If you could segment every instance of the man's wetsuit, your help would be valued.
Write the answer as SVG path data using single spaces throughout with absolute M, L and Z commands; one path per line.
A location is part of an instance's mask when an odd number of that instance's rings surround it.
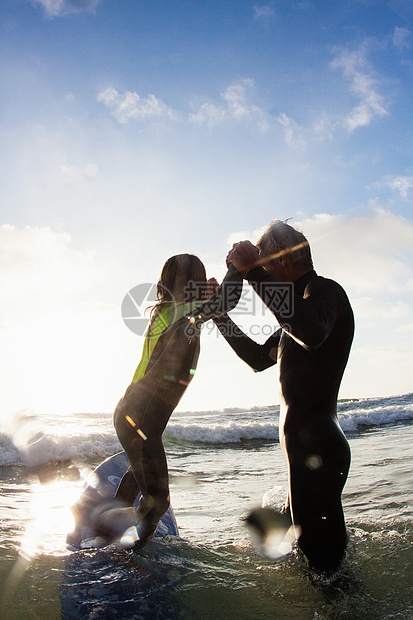
M 131 466 L 122 479 L 116 493 L 116 498 L 132 506 L 140 490 L 142 495 L 137 513 L 141 519 L 138 529 L 140 539 L 144 540 L 153 534 L 159 520 L 169 506 L 169 488 L 167 464 L 162 441 L 162 434 L 173 411 L 179 402 L 195 372 L 200 350 L 200 327 L 202 323 L 215 315 L 229 310 L 237 305 L 242 289 L 242 276 L 232 266 L 216 294 L 206 302 L 198 301 L 164 307 L 154 320 L 145 338 L 143 355 L 132 382 L 117 406 L 114 415 L 114 423 L 117 435 L 129 459 Z M 191 320 L 193 314 L 197 317 Z
M 335 282 L 317 275 L 314 270 L 304 274 L 294 283 L 290 316 L 285 316 L 285 305 L 281 304 L 277 289 L 282 292 L 286 287 L 278 282 L 261 267 L 256 267 L 247 274 L 247 280 L 275 316 L 281 327 L 261 346 L 247 336 L 226 316 L 214 319 L 219 329 L 237 354 L 256 371 L 262 371 L 278 362 L 281 404 L 280 419 L 280 439 L 289 467 L 289 503 L 294 524 L 300 527 L 299 546 L 307 558 L 311 567 L 323 571 L 336 570 L 344 557 L 347 538 L 341 500 L 341 493 L 347 477 L 350 463 L 350 451 L 348 443 L 337 421 L 337 396 L 342 377 L 348 358 L 354 332 L 353 312 L 344 290 Z

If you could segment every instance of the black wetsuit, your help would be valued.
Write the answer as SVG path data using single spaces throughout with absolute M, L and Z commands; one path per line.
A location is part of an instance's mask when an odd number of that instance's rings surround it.
M 242 289 L 242 277 L 232 265 L 216 294 L 205 302 L 197 302 L 193 313 L 178 319 L 162 331 L 153 349 L 142 377 L 131 383 L 116 408 L 114 415 L 114 423 L 117 435 L 129 459 L 131 466 L 123 477 L 116 492 L 116 498 L 132 506 L 140 490 L 142 494 L 138 510 L 140 518 L 138 529 L 140 539 L 145 540 L 153 534 L 160 519 L 169 506 L 169 488 L 167 464 L 162 441 L 162 434 L 173 411 L 179 402 L 195 373 L 200 349 L 200 328 L 203 322 L 235 307 L 238 302 Z
M 219 329 L 237 354 L 256 371 L 262 371 L 278 362 L 281 404 L 280 421 L 280 439 L 289 465 L 289 503 L 294 524 L 300 527 L 299 546 L 307 558 L 311 567 L 323 571 L 336 570 L 344 557 L 347 538 L 341 499 L 341 493 L 347 477 L 350 463 L 350 448 L 337 420 L 337 396 L 342 377 L 348 358 L 354 332 L 354 317 L 348 298 L 340 285 L 311 271 L 302 276 L 292 285 L 289 300 L 285 299 L 286 285 L 279 283 L 262 268 L 257 266 L 247 274 L 248 281 L 277 319 L 281 327 L 261 346 L 247 336 L 226 316 L 214 319 Z

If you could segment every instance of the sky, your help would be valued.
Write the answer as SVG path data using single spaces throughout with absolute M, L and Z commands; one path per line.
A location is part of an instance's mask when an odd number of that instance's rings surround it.
M 0 7 L 0 325 L 1 371 L 0 418 L 19 408 L 57 412 L 111 412 L 131 380 L 142 350 L 142 335 L 131 332 L 122 320 L 121 303 L 132 287 L 157 282 L 164 261 L 175 253 L 194 252 L 206 265 L 208 276 L 224 277 L 226 255 L 233 242 L 247 238 L 255 243 L 271 219 L 288 219 L 309 238 L 317 273 L 338 281 L 349 295 L 356 317 L 356 336 L 340 393 L 341 398 L 388 396 L 412 391 L 413 366 L 413 111 L 413 0 L 263 0 L 2 0 Z M 185 411 L 278 404 L 277 370 L 256 374 L 236 357 L 210 324 L 204 327 L 198 372 L 178 408 Z M 245 305 L 232 316 L 250 336 L 262 343 L 277 324 L 245 287 Z

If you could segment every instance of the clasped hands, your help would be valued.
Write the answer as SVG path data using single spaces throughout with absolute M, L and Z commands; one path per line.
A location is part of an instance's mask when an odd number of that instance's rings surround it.
M 245 277 L 250 270 L 259 264 L 259 252 L 256 246 L 247 240 L 246 240 L 232 244 L 232 248 L 228 253 L 226 259 L 227 268 L 231 262 L 239 272 Z
M 232 244 L 232 248 L 228 253 L 226 257 L 226 264 L 228 268 L 231 262 L 237 270 L 245 277 L 250 270 L 259 264 L 259 253 L 257 247 L 247 240 L 246 240 Z M 208 298 L 218 291 L 219 284 L 215 278 L 210 278 L 207 282 L 207 288 L 205 297 Z

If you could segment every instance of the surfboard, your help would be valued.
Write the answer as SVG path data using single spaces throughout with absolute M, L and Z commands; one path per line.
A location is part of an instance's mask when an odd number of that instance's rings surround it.
M 91 514 L 101 506 L 110 502 L 114 497 L 116 490 L 123 475 L 130 466 L 125 452 L 120 452 L 102 462 L 87 479 L 87 486 L 72 509 L 75 519 L 75 528 L 67 535 L 66 542 L 69 548 L 77 549 L 97 546 L 96 540 L 97 536 L 91 522 Z M 178 526 L 171 505 L 159 522 L 153 538 L 158 538 L 170 535 L 179 537 Z M 140 493 L 135 501 L 135 506 L 139 504 Z

